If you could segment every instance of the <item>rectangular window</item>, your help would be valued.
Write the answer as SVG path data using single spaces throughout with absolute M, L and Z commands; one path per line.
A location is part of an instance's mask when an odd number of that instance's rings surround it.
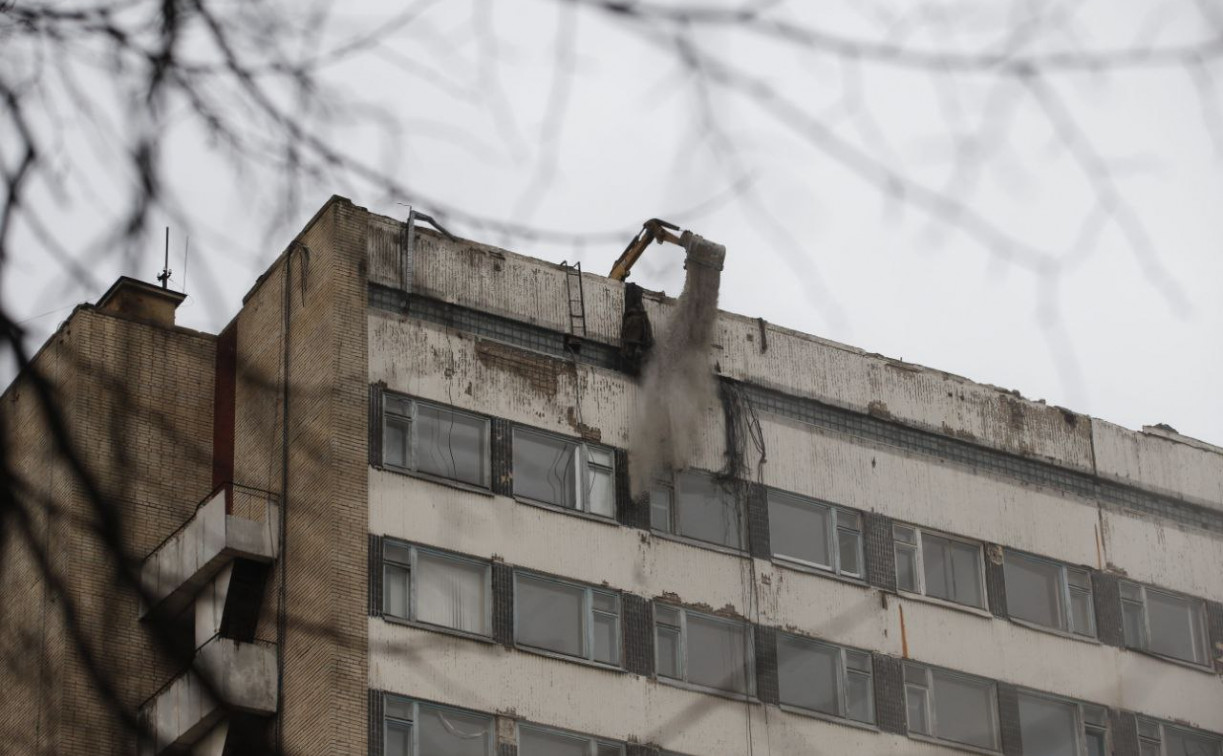
M 746 695 L 754 695 L 755 689 L 751 627 L 740 621 L 711 616 L 672 606 L 655 604 L 655 637 L 657 672 L 662 677 L 682 681 L 707 688 Z
M 654 530 L 738 549 L 744 549 L 744 530 L 742 509 L 735 495 L 708 473 L 688 471 L 676 476 L 674 483 L 663 482 L 655 484 L 650 493 L 651 511 L 651 526 Z
M 904 666 L 904 675 L 909 732 L 944 740 L 996 751 L 1000 747 L 995 684 L 987 680 L 907 662 Z
M 1095 636 L 1094 617 L 1090 579 L 1086 570 L 1065 565 L 1038 557 L 1007 550 L 1005 554 L 1004 569 L 1008 614 L 1013 617 L 1046 627 L 1091 637 Z
M 1223 739 L 1218 736 L 1145 718 L 1138 718 L 1137 723 L 1141 756 L 1223 756 Z
M 489 563 L 388 540 L 383 544 L 383 615 L 484 636 L 491 635 L 491 567 Z
M 619 667 L 621 654 L 620 599 L 618 593 L 543 577 L 515 572 L 515 608 L 516 642 L 522 645 Z
M 623 744 L 574 733 L 556 731 L 532 725 L 518 724 L 518 756 L 622 756 L 625 752 Z
M 770 540 L 774 556 L 850 577 L 861 578 L 863 574 L 861 516 L 858 512 L 826 504 L 792 494 L 770 490 L 768 496 Z
M 867 653 L 845 648 L 807 638 L 779 633 L 777 643 L 779 686 L 781 703 L 834 716 L 869 723 L 874 721 L 871 656 Z
M 980 608 L 985 606 L 984 595 L 983 568 L 980 545 L 925 531 L 912 526 L 894 525 L 893 529 L 898 589 Z
M 1106 710 L 1102 707 L 1023 692 L 1018 695 L 1018 704 L 1022 744 L 1024 756 L 1103 756 L 1106 752 Z
M 614 453 L 611 449 L 570 440 L 539 431 L 516 427 L 513 431 L 513 489 L 516 496 L 560 507 L 578 510 L 610 518 L 614 517 L 615 487 Z
M 1129 647 L 1200 665 L 1209 665 L 1204 602 L 1199 600 L 1128 581 L 1121 581 L 1120 586 L 1125 644 Z
M 419 702 L 388 695 L 385 700 L 384 731 L 384 756 L 492 756 L 494 752 L 495 728 L 493 717 L 487 715 Z
M 484 488 L 489 486 L 490 455 L 489 444 L 489 421 L 483 417 L 440 405 L 388 394 L 384 398 L 383 441 L 383 461 L 386 466 L 456 481 Z

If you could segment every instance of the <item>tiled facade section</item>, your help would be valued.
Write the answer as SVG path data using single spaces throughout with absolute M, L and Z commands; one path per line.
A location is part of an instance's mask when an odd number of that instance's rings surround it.
M 490 425 L 491 465 L 491 488 L 495 494 L 510 496 L 513 492 L 512 459 L 512 424 L 507 420 L 500 418 L 492 418 Z
M 994 544 L 986 544 L 984 550 L 985 578 L 989 610 L 996 617 L 1004 618 L 1008 616 L 1005 588 L 1005 572 L 1002 547 Z
M 764 703 L 776 704 L 780 702 L 779 693 L 778 662 L 776 638 L 776 629 L 769 627 L 757 625 L 754 627 L 755 649 L 755 664 L 757 679 L 757 697 Z
M 748 484 L 747 489 L 747 511 L 749 550 L 753 557 L 767 559 L 772 556 L 769 532 L 769 520 L 767 496 L 767 491 L 764 486 L 757 484 Z
M 892 521 L 882 514 L 864 513 L 863 534 L 868 584 L 889 591 L 896 591 L 894 540 L 893 540 Z
M 369 616 L 381 616 L 383 603 L 382 592 L 382 577 L 383 573 L 382 562 L 382 537 L 370 533 L 368 540 L 368 559 L 367 563 L 368 579 L 368 608 Z
M 998 683 L 997 690 L 998 716 L 1002 751 L 1005 756 L 1023 756 L 1022 738 L 1019 715 L 1018 691 L 1014 686 L 1003 683 Z
M 904 692 L 904 684 L 902 660 L 888 655 L 873 653 L 872 658 L 872 668 L 876 710 L 876 724 L 881 731 L 903 735 L 907 733 Z
M 1110 573 L 1092 571 L 1091 578 L 1096 617 L 1097 637 L 1102 643 L 1116 647 L 1124 647 L 1124 641 L 1118 577 Z
M 493 615 L 492 619 L 494 640 L 508 648 L 513 646 L 514 638 L 513 567 L 497 561 L 492 567 Z
M 1216 671 L 1223 674 L 1223 602 L 1206 601 L 1209 648 L 1209 656 L 1213 659 Z
M 627 672 L 651 677 L 654 673 L 654 644 L 653 621 L 651 604 L 644 598 L 631 594 L 621 594 L 624 632 L 624 667 Z
M 1109 735 L 1112 746 L 1112 756 L 1140 756 L 1140 752 L 1135 715 L 1129 712 L 1118 710 L 1109 710 Z

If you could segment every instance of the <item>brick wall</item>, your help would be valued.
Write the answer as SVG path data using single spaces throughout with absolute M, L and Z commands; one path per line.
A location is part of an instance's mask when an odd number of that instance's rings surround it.
M 129 557 L 138 562 L 192 512 L 210 484 L 214 338 L 186 330 L 153 326 L 83 307 L 77 310 L 35 359 L 35 366 L 53 385 L 68 435 L 107 506 L 100 510 L 58 453 L 31 383 L 22 378 L 5 392 L 2 410 L 14 471 L 30 487 L 25 502 L 38 545 L 49 558 L 53 581 L 47 582 L 19 535 L 10 531 L 0 570 L 4 659 L 21 659 L 18 666 L 3 665 L 0 727 L 12 752 L 76 754 L 131 751 L 134 741 L 109 704 L 133 710 L 169 677 L 175 665 L 157 651 L 147 626 L 139 622 L 137 593 L 122 586 L 114 558 L 96 532 L 100 526 L 118 534 Z M 103 695 L 87 671 L 85 660 L 92 657 L 116 696 Z M 66 611 L 76 613 L 72 628 L 66 622 Z M 46 517 L 46 504 L 53 506 L 55 515 Z
M 328 203 L 252 291 L 238 317 L 238 343 L 235 440 L 235 480 L 278 492 L 282 485 L 281 432 L 285 409 L 282 393 L 286 264 L 289 279 L 288 372 L 288 488 L 285 500 L 285 549 L 269 580 L 268 597 L 257 634 L 270 640 L 278 636 L 277 607 L 285 606 L 282 703 L 283 747 L 299 753 L 357 754 L 366 752 L 367 628 L 367 577 L 368 383 L 364 265 L 366 212 L 341 199 Z

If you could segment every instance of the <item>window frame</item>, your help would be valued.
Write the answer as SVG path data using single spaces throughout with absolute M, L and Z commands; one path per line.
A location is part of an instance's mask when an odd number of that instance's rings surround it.
M 771 540 L 770 549 L 772 558 L 783 563 L 807 568 L 856 582 L 865 582 L 866 574 L 863 521 L 863 513 L 858 510 L 779 489 L 769 488 L 766 493 L 766 505 L 769 509 L 769 522 L 773 523 L 772 508 L 775 496 L 782 503 L 789 503 L 813 510 L 827 510 L 830 515 L 830 526 L 828 530 L 830 565 L 823 565 L 798 557 L 779 553 Z M 844 569 L 841 554 L 841 532 L 856 533 L 858 572 L 850 572 Z M 857 527 L 850 527 L 842 524 L 842 512 L 857 517 Z
M 1154 745 L 1158 750 L 1159 756 L 1165 756 L 1166 752 L 1167 737 L 1166 730 L 1170 729 L 1188 733 L 1195 737 L 1215 741 L 1215 756 L 1223 756 L 1223 736 L 1210 732 L 1182 726 L 1151 717 L 1135 716 L 1135 728 L 1140 754 L 1144 745 Z M 1143 725 L 1157 727 L 1156 736 L 1145 735 L 1143 731 Z
M 1088 756 L 1089 752 L 1087 747 L 1089 731 L 1103 736 L 1104 754 L 1110 753 L 1111 737 L 1107 708 L 1098 704 L 1094 704 L 1040 691 L 1023 688 L 1016 691 L 1019 699 L 1024 697 L 1044 700 L 1073 707 L 1075 727 L 1075 747 L 1077 756 Z M 1095 709 L 1100 712 L 1099 723 L 1089 721 L 1087 709 Z M 1022 718 L 1020 713 L 1018 723 L 1021 733 L 1023 727 Z
M 530 722 L 515 721 L 515 745 L 522 753 L 522 729 L 533 730 L 542 733 L 586 741 L 586 749 L 588 756 L 598 756 L 599 748 L 610 747 L 618 749 L 620 756 L 626 756 L 626 744 L 621 741 L 538 724 Z
M 917 596 L 949 606 L 977 612 L 987 612 L 989 603 L 985 576 L 984 547 L 982 542 L 911 524 L 896 522 L 892 524 L 894 568 L 897 588 L 899 593 Z M 925 572 L 925 534 L 941 539 L 974 547 L 976 554 L 978 592 L 981 598 L 981 604 L 971 604 L 953 599 L 930 595 L 927 591 Z M 899 554 L 901 550 L 912 550 L 915 556 L 914 590 L 901 587 L 899 571 Z M 915 543 L 902 542 L 897 536 L 897 529 L 913 530 Z
M 514 601 L 513 628 L 514 647 L 532 652 L 599 666 L 604 668 L 620 670 L 624 668 L 624 611 L 622 592 L 613 589 L 601 587 L 526 570 L 514 568 L 512 581 Z M 519 640 L 519 620 L 521 603 L 519 599 L 519 577 L 582 590 L 582 655 L 572 655 L 565 652 L 525 643 Z M 615 616 L 616 663 L 594 659 L 596 615 L 609 615 L 607 611 L 594 608 L 594 594 L 599 594 L 614 597 L 617 609 Z
M 828 717 L 865 727 L 876 728 L 877 718 L 874 685 L 873 655 L 868 651 L 844 646 L 819 639 L 778 630 L 777 634 L 778 694 L 781 707 L 822 718 Z M 837 652 L 836 687 L 837 713 L 831 713 L 786 702 L 782 697 L 780 685 L 780 670 L 782 665 L 781 642 L 783 638 L 793 638 L 802 643 L 831 649 Z M 848 714 L 848 695 L 849 679 L 852 674 L 862 675 L 861 670 L 850 670 L 848 663 L 848 657 L 851 653 L 865 656 L 869 668 L 865 675 L 867 683 L 869 720 L 856 719 Z
M 402 623 L 483 640 L 492 640 L 493 624 L 492 566 L 491 562 L 461 554 L 391 538 L 383 537 L 382 552 L 380 556 L 382 588 L 380 611 L 383 618 L 393 622 Z M 417 600 L 418 574 L 418 555 L 422 551 L 435 558 L 480 566 L 484 573 L 483 625 L 486 632 L 475 632 L 433 623 L 418 619 Z M 407 572 L 408 595 L 407 600 L 407 618 L 391 613 L 387 610 L 388 591 L 387 569 L 401 569 Z M 387 556 L 388 546 L 409 550 L 408 564 Z
M 1094 592 L 1089 569 L 1072 565 L 1042 556 L 1008 548 L 1003 548 L 1003 577 L 1007 596 L 1012 595 L 1012 584 L 1008 576 L 1008 559 L 1013 557 L 1056 567 L 1058 571 L 1058 586 L 1059 610 L 1066 626 L 1060 627 L 1042 624 L 1038 621 L 1014 615 L 1008 606 L 1007 614 L 1009 619 L 1033 628 L 1051 631 L 1068 636 L 1093 640 L 1098 638 L 1098 631 L 1095 613 Z M 1088 632 L 1083 632 L 1073 627 L 1074 609 L 1074 597 L 1076 593 L 1085 596 L 1089 610 L 1087 614 L 1089 625 Z M 1072 584 L 1070 580 L 1071 573 L 1083 574 L 1087 586 L 1086 590 Z
M 1206 604 L 1204 600 L 1197 597 L 1134 581 L 1121 579 L 1118 586 L 1121 613 L 1123 642 L 1127 648 L 1134 650 L 1176 663 L 1190 666 L 1196 669 L 1214 671 L 1210 655 L 1210 643 Z M 1192 606 L 1194 611 L 1194 620 L 1191 624 L 1195 653 L 1200 655 L 1203 661 L 1191 660 L 1169 655 L 1152 649 L 1151 644 L 1149 602 L 1147 596 L 1151 592 L 1185 601 L 1187 607 Z M 1132 643 L 1126 619 L 1127 605 L 1137 605 L 1140 612 L 1141 622 L 1139 644 Z M 1127 587 L 1137 588 L 1141 598 L 1137 601 L 1126 597 Z
M 487 492 L 491 490 L 491 420 L 488 416 L 432 401 L 387 391 L 383 393 L 381 424 L 382 437 L 381 444 L 381 463 L 384 468 L 430 480 Z M 418 427 L 417 412 L 420 405 L 476 420 L 481 424 L 481 468 L 480 483 L 475 483 L 431 472 L 418 470 L 417 457 L 418 450 L 417 431 Z M 407 425 L 405 456 L 405 466 L 388 460 L 388 427 L 396 423 Z M 406 414 L 392 408 L 392 404 L 407 403 L 408 410 Z
M 691 610 L 683 606 L 669 603 L 655 602 L 652 608 L 652 629 L 654 645 L 655 677 L 660 681 L 739 700 L 756 700 L 757 690 L 755 656 L 756 642 L 753 624 L 744 620 L 721 617 L 704 612 Z M 743 629 L 746 640 L 746 648 L 744 652 L 746 690 L 742 692 L 704 685 L 690 680 L 688 614 L 696 615 L 700 619 Z M 676 611 L 679 617 L 679 626 L 667 623 L 668 628 L 675 627 L 679 629 L 677 661 L 680 678 L 662 674 L 658 660 L 660 643 L 658 643 L 659 607 Z
M 410 729 L 409 752 L 410 756 L 419 756 L 420 709 L 422 705 L 428 708 L 455 712 L 468 716 L 484 717 L 488 719 L 489 725 L 486 742 L 486 756 L 495 756 L 497 748 L 497 728 L 496 717 L 485 713 L 416 699 L 407 696 L 385 693 L 383 699 L 382 734 L 383 749 L 385 750 L 392 724 L 405 725 Z M 408 704 L 411 708 L 411 719 L 406 719 L 390 714 L 388 704 L 392 702 Z
M 520 433 L 563 444 L 571 448 L 564 453 L 572 459 L 574 466 L 574 507 L 568 506 L 531 497 L 517 491 L 519 475 L 512 476 L 512 495 L 517 500 L 561 511 L 579 513 L 607 521 L 616 521 L 617 479 L 616 450 L 612 447 L 562 435 L 530 426 L 514 424 L 511 429 L 511 442 L 510 461 L 513 469 L 517 446 L 517 438 Z M 611 484 L 611 511 L 608 515 L 591 511 L 590 492 L 592 487 L 589 483 L 592 469 L 607 471 Z M 590 452 L 592 448 L 607 454 L 609 461 L 607 465 L 592 460 Z
M 998 683 L 994 680 L 913 661 L 905 660 L 902 667 L 902 674 L 904 695 L 906 731 L 910 737 L 953 745 L 960 748 L 964 748 L 992 754 L 1001 752 L 1001 727 L 998 703 Z M 990 692 L 990 726 L 993 736 L 993 747 L 982 746 L 951 739 L 938 734 L 938 717 L 935 693 L 935 675 L 980 684 L 988 685 Z M 909 717 L 909 701 L 910 689 L 918 687 L 923 690 L 924 706 L 923 711 L 930 733 L 925 733 L 913 730 Z M 909 669 L 920 669 L 924 675 L 924 682 L 920 684 L 909 680 Z
M 709 540 L 678 532 L 679 508 L 680 497 L 676 494 L 681 477 L 689 476 L 709 479 L 716 488 L 721 488 L 716 475 L 710 472 L 694 468 L 690 468 L 676 473 L 667 478 L 655 479 L 649 491 L 650 520 L 649 528 L 652 533 L 663 537 L 706 548 L 725 551 L 741 555 L 748 553 L 748 527 L 746 507 L 742 501 L 733 498 L 737 517 L 739 541 L 737 546 Z M 668 529 L 656 528 L 654 515 L 657 504 L 655 493 L 661 490 L 667 493 L 667 513 Z

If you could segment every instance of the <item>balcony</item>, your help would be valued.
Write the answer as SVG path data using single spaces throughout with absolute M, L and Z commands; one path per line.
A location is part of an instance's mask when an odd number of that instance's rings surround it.
M 148 605 L 141 605 L 141 619 L 153 612 L 173 613 L 181 610 L 210 579 L 232 560 L 239 558 L 268 564 L 277 558 L 280 511 L 276 494 L 236 484 L 225 484 L 215 491 L 198 506 L 193 516 L 168 537 L 146 558 L 142 567 L 142 581 L 147 594 Z
M 172 748 L 181 749 L 198 741 L 229 715 L 241 713 L 268 717 L 275 713 L 277 701 L 277 658 L 275 645 L 261 642 L 240 642 L 214 635 L 197 650 L 193 667 L 176 677 L 148 700 L 140 711 L 151 738 L 141 746 L 141 756 L 154 756 Z

